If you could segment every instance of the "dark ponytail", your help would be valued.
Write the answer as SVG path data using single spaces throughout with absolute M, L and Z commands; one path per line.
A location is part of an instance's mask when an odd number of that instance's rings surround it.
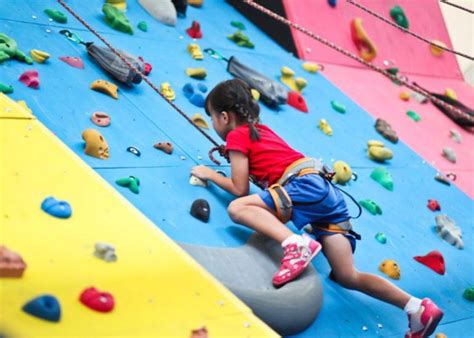
M 256 124 L 260 123 L 259 115 L 260 111 L 260 107 L 252 95 L 251 90 L 247 83 L 239 79 L 233 79 L 231 80 L 223 81 L 213 88 L 206 98 L 205 105 L 206 114 L 210 116 L 211 110 L 219 114 L 224 111 L 231 112 L 235 114 L 240 120 L 245 122 L 249 125 L 250 135 L 252 140 L 256 141 L 260 139 L 260 136 Z

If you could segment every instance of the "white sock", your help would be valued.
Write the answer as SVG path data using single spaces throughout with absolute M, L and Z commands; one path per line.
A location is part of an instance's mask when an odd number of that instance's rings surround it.
M 282 247 L 286 247 L 289 244 L 294 243 L 301 244 L 303 243 L 303 239 L 302 236 L 295 234 L 293 234 L 287 238 L 283 241 L 281 245 Z
M 421 305 L 422 301 L 421 299 L 415 297 L 411 297 L 407 303 L 404 308 L 404 311 L 408 314 L 416 313 L 419 309 Z

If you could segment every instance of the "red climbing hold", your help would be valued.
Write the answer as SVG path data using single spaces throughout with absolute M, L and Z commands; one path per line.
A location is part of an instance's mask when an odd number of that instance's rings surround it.
M 288 105 L 289 105 L 301 111 L 306 113 L 308 112 L 308 108 L 306 103 L 304 99 L 301 94 L 295 91 L 291 91 L 288 93 L 288 97 L 287 101 Z
M 191 38 L 198 39 L 202 38 L 203 34 L 202 34 L 199 22 L 195 21 L 193 21 L 191 27 L 186 30 L 186 31 Z
M 152 66 L 151 64 L 146 62 L 142 57 L 138 57 L 138 59 L 144 63 L 144 73 L 147 77 L 151 72 L 152 70 Z
M 423 256 L 415 256 L 414 258 L 415 260 L 431 269 L 437 273 L 441 275 L 445 275 L 445 263 L 444 258 L 440 252 L 436 250 L 434 250 Z
M 84 64 L 81 58 L 80 57 L 62 56 L 58 58 L 59 59 L 72 67 L 78 68 L 80 69 L 84 69 Z
M 429 199 L 428 202 L 427 206 L 430 210 L 434 212 L 435 211 L 440 211 L 441 209 L 440 205 L 437 200 L 431 199 Z
M 109 293 L 105 292 L 99 292 L 95 287 L 91 287 L 85 289 L 80 296 L 80 302 L 91 309 L 100 312 L 109 312 L 113 310 L 115 304 L 113 296 Z
M 34 70 L 24 72 L 20 77 L 19 80 L 24 84 L 29 87 L 36 89 L 40 88 L 39 87 L 40 82 L 38 72 Z

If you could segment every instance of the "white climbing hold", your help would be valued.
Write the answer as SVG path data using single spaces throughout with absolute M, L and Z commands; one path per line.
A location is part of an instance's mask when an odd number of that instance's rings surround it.
M 208 182 L 201 179 L 193 175 L 191 175 L 189 182 L 191 185 L 196 186 L 206 187 L 208 186 Z
M 462 233 L 460 228 L 455 224 L 454 220 L 443 214 L 444 215 L 439 215 L 435 217 L 436 225 L 435 229 L 439 236 L 449 243 L 459 249 L 464 249 L 464 244 L 462 238 Z
M 383 327 L 383 325 L 379 323 L 378 322 L 377 327 L 380 329 L 384 328 Z
M 452 138 L 455 142 L 460 143 L 461 143 L 462 139 L 462 138 L 459 132 L 454 129 L 450 129 L 450 134 L 451 140 Z
M 368 327 L 366 326 L 362 326 L 362 330 L 364 331 L 368 331 Z

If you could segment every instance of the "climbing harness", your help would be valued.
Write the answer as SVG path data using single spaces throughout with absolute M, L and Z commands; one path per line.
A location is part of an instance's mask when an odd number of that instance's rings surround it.
M 321 43 L 356 61 L 381 74 L 393 81 L 397 81 L 401 85 L 403 85 L 415 92 L 429 98 L 434 104 L 435 102 L 439 105 L 450 111 L 456 115 L 461 116 L 474 123 L 474 117 L 470 116 L 461 110 L 435 97 L 428 92 L 401 78 L 371 63 L 366 61 L 354 54 L 344 49 L 301 26 L 277 14 L 263 6 L 254 2 L 253 0 L 242 0 L 243 2 L 267 15 L 284 24 L 298 30 Z
M 345 0 L 350 4 L 355 6 L 362 10 L 383 21 L 388 24 L 401 30 L 419 39 L 420 40 L 432 45 L 432 41 L 429 40 L 403 27 L 395 23 L 375 12 L 369 9 L 353 0 Z M 437 45 L 437 47 L 445 51 L 461 56 L 470 60 L 474 60 L 474 57 L 465 54 L 446 47 L 445 46 Z
M 440 2 L 454 7 L 462 10 L 467 12 L 471 14 L 474 14 L 474 11 L 470 9 L 463 7 L 457 4 L 451 2 L 447 0 L 440 0 Z

